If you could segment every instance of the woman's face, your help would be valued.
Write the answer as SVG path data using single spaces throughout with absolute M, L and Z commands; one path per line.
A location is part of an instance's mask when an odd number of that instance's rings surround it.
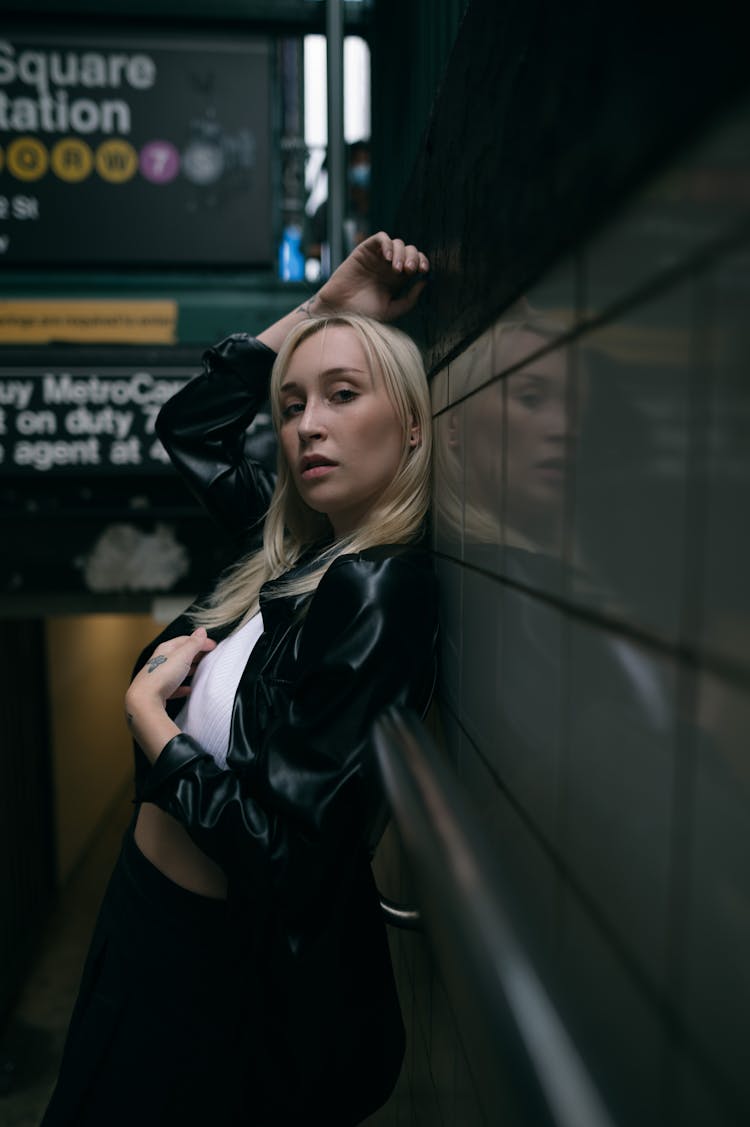
M 314 511 L 327 514 L 337 538 L 349 533 L 358 527 L 394 477 L 402 458 L 405 441 L 404 430 L 385 388 L 380 372 L 371 372 L 363 347 L 354 331 L 346 326 L 330 326 L 307 338 L 295 349 L 280 388 L 281 425 L 280 442 L 299 495 Z
M 519 516 L 526 510 L 554 509 L 562 503 L 566 472 L 569 467 L 571 437 L 566 400 L 566 375 L 564 354 L 552 353 L 530 364 L 529 369 L 510 376 L 507 381 L 506 393 L 507 429 L 507 500 L 510 508 L 519 509 Z
M 508 527 L 534 538 L 553 534 L 562 516 L 566 475 L 570 471 L 573 440 L 567 406 L 567 360 L 564 353 L 552 352 L 531 362 L 526 368 L 492 385 L 483 393 L 467 400 L 464 427 L 466 488 L 475 502 L 495 512 L 500 511 L 504 475 L 505 517 Z M 531 333 L 520 333 L 517 342 L 528 351 L 535 345 Z

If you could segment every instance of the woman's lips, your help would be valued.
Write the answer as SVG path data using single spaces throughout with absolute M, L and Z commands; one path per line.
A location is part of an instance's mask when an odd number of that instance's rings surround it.
M 331 460 L 320 456 L 313 455 L 302 459 L 300 472 L 301 476 L 304 480 L 311 480 L 320 477 L 326 476 L 337 464 Z
M 554 478 L 562 478 L 567 471 L 568 465 L 563 459 L 549 459 L 536 464 L 537 471 L 541 472 L 545 477 Z
M 325 476 L 336 467 L 333 463 L 324 463 L 309 466 L 302 471 L 302 479 L 309 480 Z

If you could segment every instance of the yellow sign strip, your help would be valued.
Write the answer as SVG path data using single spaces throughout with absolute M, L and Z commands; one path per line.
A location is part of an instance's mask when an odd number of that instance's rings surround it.
M 177 302 L 169 300 L 0 300 L 0 344 L 42 344 L 55 342 L 82 343 L 172 344 L 176 343 Z

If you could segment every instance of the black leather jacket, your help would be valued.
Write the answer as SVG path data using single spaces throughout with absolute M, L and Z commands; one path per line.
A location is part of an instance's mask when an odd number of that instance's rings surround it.
M 433 687 L 436 628 L 436 589 L 429 554 L 418 546 L 394 545 L 338 558 L 325 574 L 313 596 L 272 598 L 273 582 L 260 591 L 264 630 L 242 674 L 233 709 L 227 769 L 221 769 L 188 734 L 175 735 L 152 767 L 137 756 L 137 798 L 157 804 L 183 824 L 197 844 L 228 873 L 230 905 L 248 929 L 248 943 L 261 970 L 265 1004 L 247 1018 L 261 1024 L 269 1071 L 279 1068 L 286 1085 L 300 1093 L 300 1122 L 355 1123 L 382 1103 L 396 1080 L 403 1053 L 403 1031 L 370 864 L 371 846 L 383 824 L 383 801 L 368 739 L 373 720 L 383 708 L 395 702 L 424 712 Z M 156 428 L 178 469 L 217 520 L 238 539 L 250 529 L 257 535 L 273 484 L 271 476 L 245 455 L 245 431 L 266 396 L 274 353 L 247 335 L 235 335 L 205 353 L 204 371 L 163 407 Z M 164 638 L 191 630 L 183 615 L 162 634 Z M 136 668 L 153 651 L 149 645 Z

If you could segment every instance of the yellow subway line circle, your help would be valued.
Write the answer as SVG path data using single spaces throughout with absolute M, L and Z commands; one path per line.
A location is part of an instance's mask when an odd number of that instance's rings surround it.
M 88 144 L 75 137 L 66 137 L 58 141 L 54 146 L 51 152 L 51 166 L 56 176 L 65 182 L 76 183 L 86 179 L 92 171 L 94 166 L 94 158 L 92 150 Z
M 49 157 L 46 147 L 34 137 L 22 136 L 14 140 L 8 145 L 7 154 L 7 163 L 8 171 L 17 179 L 28 182 L 38 180 L 46 174 L 49 163 Z
M 110 183 L 123 183 L 131 179 L 138 170 L 139 162 L 137 151 L 128 142 L 117 139 L 110 139 L 99 145 L 95 155 L 95 166 L 100 177 Z

